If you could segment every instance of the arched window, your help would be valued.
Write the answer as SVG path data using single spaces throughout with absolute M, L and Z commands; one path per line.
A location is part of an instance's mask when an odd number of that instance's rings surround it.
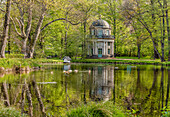
M 109 35 L 109 30 L 106 30 L 106 35 Z
M 91 35 L 95 35 L 95 30 L 93 28 L 91 31 Z
M 103 34 L 103 30 L 99 29 L 98 32 L 98 36 L 102 36 Z

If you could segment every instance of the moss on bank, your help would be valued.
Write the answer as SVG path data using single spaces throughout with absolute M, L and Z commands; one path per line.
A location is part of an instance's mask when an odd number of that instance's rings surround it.
M 127 116 L 121 109 L 121 108 L 114 105 L 113 102 L 109 101 L 105 103 L 98 103 L 100 104 L 93 103 L 85 105 L 82 106 L 74 109 L 72 109 L 67 113 L 67 117 L 123 117 Z
M 72 60 L 72 62 L 77 63 L 107 63 L 122 64 L 148 64 L 152 65 L 150 64 L 155 65 L 168 65 L 169 67 L 170 63 L 170 62 L 162 62 L 159 60 L 126 60 L 120 59 L 122 60 L 116 59 L 81 59 L 77 60 Z

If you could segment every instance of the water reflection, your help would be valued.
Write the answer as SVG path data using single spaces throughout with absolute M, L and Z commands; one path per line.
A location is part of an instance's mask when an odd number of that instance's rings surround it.
M 113 86 L 114 76 L 114 67 L 109 66 L 103 67 L 99 66 L 97 67 L 93 67 L 92 74 L 92 87 L 90 93 L 91 91 L 91 98 L 94 100 L 100 100 L 109 101 L 107 100 L 111 99 L 111 94 L 112 96 L 111 91 Z
M 73 65 L 65 65 L 49 66 L 46 70 L 30 72 L 29 74 L 5 74 L 0 80 L 0 99 L 6 106 L 13 105 L 20 109 L 22 113 L 26 113 L 32 116 L 38 117 L 41 116 L 65 116 L 62 114 L 71 108 L 76 106 L 82 103 L 86 103 L 90 101 L 104 101 L 113 100 L 117 104 L 119 104 L 130 111 L 135 110 L 136 114 L 140 116 L 161 116 L 162 112 L 167 112 L 170 107 L 169 98 L 170 76 L 170 70 L 164 67 L 148 66 L 140 66 L 132 67 L 134 66 L 112 65 L 80 65 L 77 64 Z M 64 71 L 71 71 L 68 73 L 62 72 Z

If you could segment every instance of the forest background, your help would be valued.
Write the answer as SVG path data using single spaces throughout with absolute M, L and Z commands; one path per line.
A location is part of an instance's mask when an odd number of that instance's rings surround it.
M 112 29 L 112 34 L 115 38 L 114 50 L 115 48 L 115 57 L 125 56 L 152 59 L 161 59 L 161 61 L 170 61 L 170 36 L 169 23 L 170 9 L 168 0 L 0 0 L 0 57 L 3 58 L 7 57 L 8 58 L 22 57 L 25 58 L 43 58 L 56 57 L 61 58 L 66 55 L 74 58 L 80 57 L 85 58 L 86 56 L 87 46 L 86 42 L 90 39 L 89 33 L 89 28 L 93 21 L 98 20 L 101 14 L 102 19 L 107 21 L 111 25 Z

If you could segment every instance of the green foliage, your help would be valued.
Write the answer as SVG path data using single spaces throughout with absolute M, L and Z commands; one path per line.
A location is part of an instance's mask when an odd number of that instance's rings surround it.
M 6 56 L 5 54 L 6 58 L 24 58 L 24 55 L 22 54 L 6 54 Z
M 67 116 L 70 117 L 125 117 L 125 114 L 121 111 L 120 107 L 113 105 L 113 102 L 109 101 L 105 103 L 100 102 L 99 104 L 93 103 L 89 103 L 91 104 L 84 105 L 80 107 L 73 109 L 67 113 Z
M 0 117 L 26 117 L 26 115 L 21 115 L 21 113 L 17 110 L 11 107 L 6 108 L 8 107 L 1 107 L 0 112 Z

